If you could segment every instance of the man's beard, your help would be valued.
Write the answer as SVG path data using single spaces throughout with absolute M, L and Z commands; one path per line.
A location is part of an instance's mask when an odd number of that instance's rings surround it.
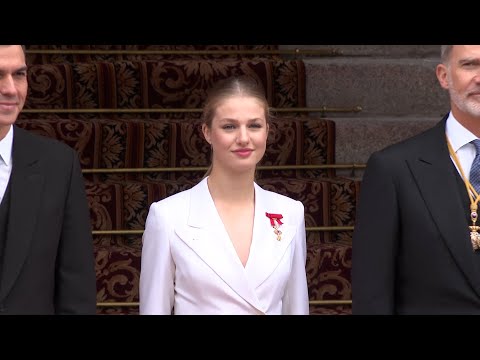
M 473 92 L 473 90 L 466 91 L 463 93 L 458 92 L 454 87 L 450 75 L 448 75 L 449 91 L 452 102 L 462 111 L 472 116 L 476 117 L 480 117 L 480 102 L 472 98 L 469 98 L 467 94 L 470 92 Z M 475 89 L 476 93 L 480 91 L 480 89 Z

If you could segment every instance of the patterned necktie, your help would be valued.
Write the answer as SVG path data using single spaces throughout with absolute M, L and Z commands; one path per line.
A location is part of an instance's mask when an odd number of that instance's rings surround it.
M 480 140 L 478 139 L 477 139 L 470 142 L 475 146 L 476 150 L 476 155 L 472 164 L 470 172 L 470 182 L 477 192 L 478 193 L 480 194 Z

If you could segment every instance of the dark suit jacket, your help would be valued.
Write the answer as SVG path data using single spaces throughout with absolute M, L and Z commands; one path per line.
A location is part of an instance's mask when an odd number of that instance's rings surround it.
M 446 116 L 437 126 L 417 136 L 373 154 L 368 162 L 362 183 L 353 239 L 352 279 L 353 314 L 480 314 L 480 253 L 473 251 L 469 234 L 467 210 L 469 206 L 468 195 L 450 158 L 446 141 L 445 127 Z
M 88 207 L 83 179 L 78 158 L 74 150 L 58 141 L 29 133 L 15 126 L 12 152 L 13 164 L 10 182 L 11 198 L 8 219 L 7 234 L 0 273 L 0 313 L 7 314 L 94 314 L 96 309 L 96 290 L 93 247 Z

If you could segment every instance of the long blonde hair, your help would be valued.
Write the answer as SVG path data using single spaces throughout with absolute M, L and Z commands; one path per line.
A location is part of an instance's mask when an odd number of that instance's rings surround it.
M 242 76 L 240 77 L 232 77 L 220 81 L 208 91 L 208 95 L 203 109 L 202 120 L 203 124 L 210 129 L 217 109 L 224 101 L 232 97 L 241 96 L 253 97 L 263 104 L 265 111 L 265 117 L 269 123 L 270 117 L 270 110 L 263 86 L 252 78 L 247 76 Z M 204 178 L 210 175 L 212 170 L 212 164 L 205 174 Z

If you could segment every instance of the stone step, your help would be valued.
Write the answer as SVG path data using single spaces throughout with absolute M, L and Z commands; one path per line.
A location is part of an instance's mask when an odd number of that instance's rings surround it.
M 389 116 L 405 116 L 434 117 L 441 116 L 449 110 L 448 92 L 439 86 L 435 73 L 435 67 L 439 60 L 435 58 L 415 59 L 390 59 L 357 57 L 353 58 L 343 58 L 305 59 L 306 71 L 306 90 L 308 107 L 332 107 L 349 108 L 359 105 L 363 110 L 359 113 L 350 113 L 342 116 L 362 117 Z
M 379 57 L 402 58 L 413 58 L 436 57 L 440 57 L 440 45 L 280 45 L 278 49 L 289 50 L 297 49 L 304 50 L 313 50 L 324 49 L 335 50 L 339 52 L 339 56 L 362 56 Z
M 335 118 L 336 136 L 336 144 L 335 151 L 337 164 L 366 164 L 370 155 L 375 151 L 380 150 L 388 146 L 420 133 L 436 125 L 441 119 L 441 117 L 424 117 L 420 118 L 409 117 L 407 118 L 385 117 L 367 119 Z M 356 169 L 353 173 L 351 170 L 337 170 L 337 175 L 360 180 L 363 174 L 363 170 Z

